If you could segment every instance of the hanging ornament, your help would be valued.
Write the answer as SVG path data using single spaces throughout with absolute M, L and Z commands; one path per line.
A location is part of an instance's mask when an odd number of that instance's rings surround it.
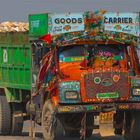
M 39 39 L 44 41 L 50 45 L 52 41 L 52 38 L 50 34 L 46 34 L 46 35 L 39 38 Z
M 94 80 L 95 85 L 96 84 L 100 84 L 101 82 L 101 78 L 99 77 L 95 77 Z
M 114 75 L 113 77 L 113 81 L 116 82 L 118 82 L 120 78 L 120 76 L 118 75 Z

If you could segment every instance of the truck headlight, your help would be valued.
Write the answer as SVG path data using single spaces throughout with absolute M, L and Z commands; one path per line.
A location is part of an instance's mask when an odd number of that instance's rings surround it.
M 76 91 L 66 91 L 65 94 L 65 98 L 70 100 L 74 100 L 78 99 L 78 94 L 80 94 Z
M 134 88 L 133 91 L 133 95 L 140 95 L 140 88 Z
M 66 82 L 61 82 L 59 85 L 59 96 L 60 102 L 64 103 L 67 102 L 71 102 L 76 103 L 74 102 L 79 102 L 81 101 L 80 90 L 80 82 L 78 81 L 68 81 Z

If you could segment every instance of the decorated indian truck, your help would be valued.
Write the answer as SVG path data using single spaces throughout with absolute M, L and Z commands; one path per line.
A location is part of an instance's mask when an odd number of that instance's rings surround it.
M 26 113 L 30 115 L 34 121 L 42 126 L 43 137 L 47 140 L 53 140 L 59 136 L 79 136 L 84 139 L 91 136 L 94 128 L 94 116 L 98 116 L 102 112 L 115 111 L 114 120 L 114 133 L 120 135 L 124 134 L 126 140 L 130 139 L 140 139 L 139 131 L 140 123 L 139 117 L 140 105 L 140 90 L 139 61 L 137 53 L 139 39 L 140 26 L 139 17 L 139 13 L 129 13 L 107 12 L 103 10 L 93 12 L 91 11 L 81 13 L 37 14 L 29 15 L 29 33 L 2 33 L 0 37 L 1 67 L 1 78 L 0 82 L 1 90 L 1 110 L 2 118 L 0 115 L 1 124 L 0 125 L 1 134 L 5 134 L 5 129 L 7 134 L 14 134 L 15 131 L 21 132 L 21 128 L 19 124 L 23 124 L 23 120 L 28 117 L 23 117 Z M 7 121 L 2 121 L 5 117 Z M 6 110 L 3 105 L 4 104 L 6 105 Z
M 45 139 L 55 139 L 55 137 L 64 135 L 79 135 L 83 138 L 91 136 L 94 126 L 94 116 L 99 115 L 101 112 L 116 111 L 114 118 L 114 133 L 122 135 L 122 131 L 127 139 L 131 137 L 135 138 L 140 137 L 139 132 L 139 98 L 139 61 L 137 53 L 137 47 L 139 36 L 139 13 L 117 13 L 107 12 L 100 10 L 102 11 L 79 13 L 53 14 L 33 15 L 29 15 L 30 32 L 29 30 L 32 52 L 32 78 L 32 93 L 34 96 L 31 106 L 36 106 L 40 117 L 36 118 L 42 124 L 43 134 Z

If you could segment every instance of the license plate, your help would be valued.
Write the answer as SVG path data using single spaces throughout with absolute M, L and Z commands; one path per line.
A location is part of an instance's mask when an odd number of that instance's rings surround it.
M 98 98 L 118 98 L 119 96 L 118 92 L 110 92 L 108 93 L 99 93 L 95 96 Z

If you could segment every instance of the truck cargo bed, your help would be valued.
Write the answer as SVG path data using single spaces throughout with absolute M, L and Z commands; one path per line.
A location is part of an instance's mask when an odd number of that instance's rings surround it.
M 28 32 L 7 32 L 5 33 L 0 33 L 0 87 L 14 88 L 21 89 L 31 89 L 31 85 L 30 76 L 31 72 L 30 55 L 30 45 L 28 41 Z

